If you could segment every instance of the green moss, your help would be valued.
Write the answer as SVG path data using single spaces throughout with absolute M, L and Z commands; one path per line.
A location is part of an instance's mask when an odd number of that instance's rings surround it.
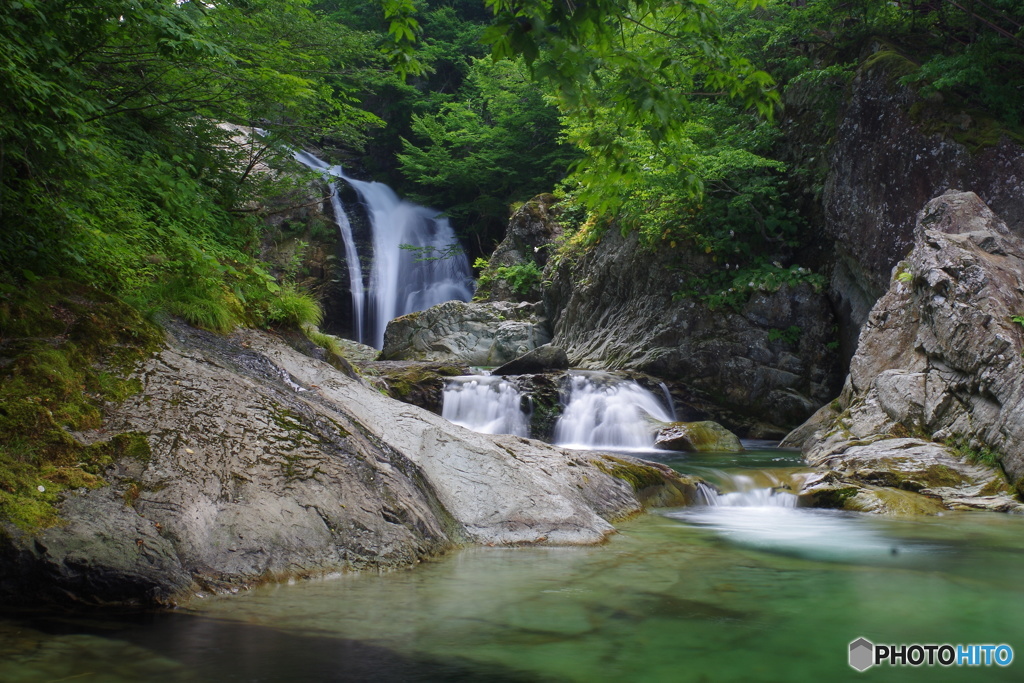
M 815 493 L 815 506 L 818 507 L 836 509 L 843 509 L 846 505 L 847 501 L 857 495 L 858 489 L 853 486 L 826 490 Z
M 665 484 L 665 476 L 663 472 L 656 468 L 639 463 L 631 462 L 613 456 L 605 455 L 593 461 L 594 465 L 604 473 L 622 480 L 630 484 L 634 491 L 638 493 L 648 488 Z
M 0 283 L 0 444 L 0 517 L 26 529 L 56 523 L 55 505 L 62 490 L 103 486 L 101 471 L 118 457 L 139 457 L 146 439 L 140 435 L 117 435 L 109 442 L 86 446 L 71 436 L 71 431 L 98 428 L 102 422 L 104 401 L 119 401 L 141 390 L 139 380 L 124 378 L 133 366 L 161 346 L 163 335 L 159 329 L 142 319 L 132 307 L 84 285 L 58 280 L 41 280 L 22 288 Z
M 898 52 L 890 45 L 885 45 L 885 47 L 875 52 L 864 61 L 863 68 L 867 71 L 878 69 L 883 70 L 890 82 L 895 83 L 900 79 L 915 73 L 919 70 L 920 65 Z

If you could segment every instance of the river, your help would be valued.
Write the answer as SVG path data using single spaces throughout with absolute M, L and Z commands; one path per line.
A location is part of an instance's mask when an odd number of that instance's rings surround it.
M 1024 654 L 1024 588 L 1016 582 L 1024 557 L 1024 518 L 990 513 L 948 513 L 940 517 L 904 519 L 759 504 L 748 495 L 745 503 L 659 511 L 625 523 L 606 546 L 585 548 L 469 548 L 405 572 L 348 574 L 331 579 L 268 586 L 242 594 L 197 600 L 187 609 L 141 615 L 72 616 L 42 612 L 0 618 L 0 681 L 648 681 L 1021 680 L 1019 662 L 1006 667 L 875 667 L 860 675 L 847 665 L 848 643 L 862 636 L 875 643 L 1007 643 Z M 752 490 L 799 476 L 800 458 L 790 452 L 760 447 L 739 455 L 656 455 L 681 471 L 697 472 L 723 487 Z

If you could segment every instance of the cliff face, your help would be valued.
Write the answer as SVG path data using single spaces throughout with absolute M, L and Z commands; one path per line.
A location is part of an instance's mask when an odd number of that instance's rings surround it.
M 854 78 L 829 155 L 830 170 L 823 194 L 825 232 L 835 242 L 836 260 L 831 292 L 848 341 L 853 343 L 873 304 L 888 288 L 892 268 L 907 255 L 913 244 L 915 214 L 928 200 L 951 188 L 974 192 L 1000 216 L 1011 231 L 1024 236 L 1024 149 L 1000 131 L 997 125 L 974 112 L 966 111 L 936 95 L 927 99 L 897 82 L 906 60 L 885 46 L 876 44 L 874 54 L 867 59 Z
M 573 367 L 636 370 L 679 383 L 732 415 L 712 414 L 745 433 L 770 436 L 787 426 L 797 424 L 835 394 L 840 384 L 835 353 L 828 344 L 832 337 L 833 319 L 827 297 L 805 285 L 754 294 L 739 313 L 729 309 L 709 310 L 706 305 L 690 299 L 674 300 L 672 295 L 682 284 L 667 254 L 643 248 L 634 233 L 624 237 L 610 230 L 595 247 L 574 259 L 564 259 L 552 273 L 546 303 L 554 334 L 553 344 L 565 349 Z
M 973 193 L 950 191 L 928 203 L 917 219 L 913 249 L 897 268 L 886 294 L 876 303 L 864 327 L 843 394 L 789 439 L 796 445 L 801 441 L 809 462 L 857 482 L 920 491 L 953 507 L 985 507 L 1020 510 L 1021 506 L 1010 497 L 1000 467 L 1019 494 L 1024 488 L 1024 327 L 1017 320 L 1024 308 L 1024 243 Z

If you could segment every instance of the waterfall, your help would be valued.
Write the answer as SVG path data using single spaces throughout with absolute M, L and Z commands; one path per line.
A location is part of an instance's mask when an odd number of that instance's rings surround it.
M 719 493 L 709 486 L 700 484 L 700 497 L 705 505 L 719 507 L 776 507 L 795 508 L 797 504 L 797 498 L 794 494 L 779 490 L 780 483 L 777 479 L 771 482 L 776 486 L 765 486 L 753 477 L 741 474 L 735 474 L 728 477 L 730 491 Z
M 462 376 L 449 379 L 444 390 L 442 416 L 452 422 L 477 432 L 492 434 L 512 434 L 520 436 L 529 436 L 529 419 L 522 409 L 522 395 L 514 385 L 501 377 L 481 376 Z
M 567 391 L 563 392 L 564 410 L 555 427 L 554 442 L 559 445 L 574 448 L 629 450 L 644 450 L 653 448 L 657 429 L 650 418 L 663 422 L 673 422 L 673 413 L 651 392 L 632 381 L 601 373 L 577 373 L 569 375 Z
M 458 248 L 458 241 L 448 221 L 433 210 L 401 200 L 390 188 L 381 183 L 356 180 L 345 175 L 340 166 L 331 166 L 306 152 L 294 152 L 296 160 L 331 177 L 343 180 L 356 190 L 364 206 L 371 224 L 373 254 L 368 286 L 364 287 L 362 270 L 347 214 L 333 182 L 331 200 L 345 249 L 353 308 L 353 330 L 358 341 L 382 348 L 385 328 L 393 318 L 451 300 L 469 301 L 473 294 L 473 282 L 467 257 L 461 252 L 451 253 Z
M 303 150 L 294 153 L 296 160 L 310 168 L 322 171 L 326 179 L 329 179 L 330 198 L 335 220 L 341 235 L 347 264 L 352 305 L 353 333 L 356 341 L 364 342 L 364 335 L 363 331 L 365 294 L 360 263 L 350 223 L 338 190 L 338 184 L 334 178 L 344 178 L 342 171 L 340 166 L 331 166 Z
M 388 186 L 377 182 L 368 182 L 345 178 L 362 199 L 370 219 L 373 235 L 373 258 L 369 283 L 369 307 L 367 313 L 368 343 L 382 349 L 385 329 L 388 323 L 396 317 L 451 300 L 469 301 L 473 294 L 473 283 L 467 258 L 464 253 L 450 254 L 443 258 L 430 259 L 458 245 L 458 241 L 447 219 L 439 216 L 436 211 L 401 200 Z M 402 249 L 407 245 L 416 249 Z

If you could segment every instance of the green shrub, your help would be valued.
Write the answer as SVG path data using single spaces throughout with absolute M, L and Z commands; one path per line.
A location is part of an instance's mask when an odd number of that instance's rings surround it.
M 290 325 L 300 328 L 320 326 L 323 318 L 323 311 L 320 305 L 311 295 L 299 291 L 292 285 L 285 285 L 268 303 L 267 322 Z
M 541 284 L 542 272 L 535 262 L 530 261 L 526 263 L 499 267 L 495 272 L 495 277 L 505 281 L 514 292 L 521 296 L 526 296 Z

